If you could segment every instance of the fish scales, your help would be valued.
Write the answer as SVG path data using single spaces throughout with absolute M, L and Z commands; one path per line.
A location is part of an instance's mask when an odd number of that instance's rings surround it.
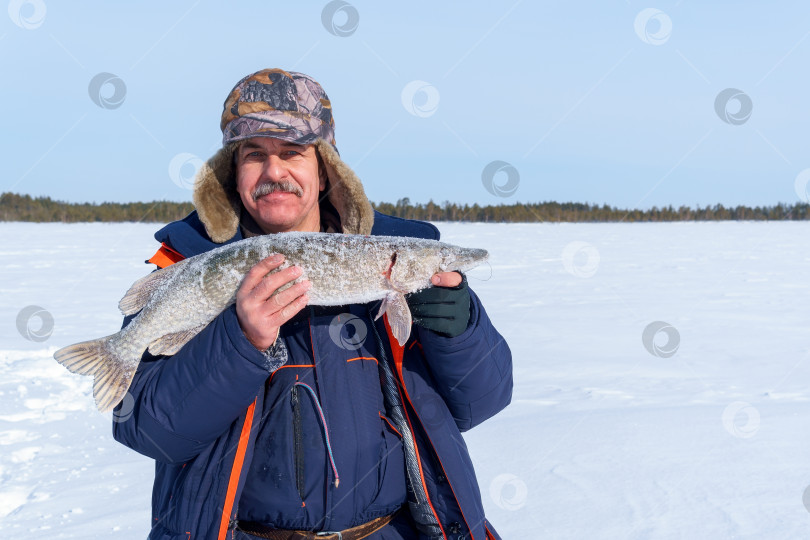
M 433 274 L 444 271 L 465 271 L 485 261 L 488 256 L 485 250 L 460 247 L 432 240 L 395 237 L 293 232 L 259 236 L 232 243 L 181 261 L 142 278 L 133 285 L 119 304 L 124 315 L 136 315 L 127 326 L 114 335 L 65 347 L 54 354 L 55 359 L 73 372 L 94 376 L 94 395 L 98 408 L 103 411 L 110 410 L 123 399 L 145 350 L 156 356 L 174 354 L 225 309 L 235 302 L 236 293 L 246 274 L 256 263 L 273 254 L 282 254 L 285 260 L 281 268 L 297 265 L 303 269 L 302 275 L 295 281 L 310 280 L 309 304 L 331 306 L 383 301 L 378 316 L 386 313 L 395 338 L 403 345 L 410 334 L 411 318 L 404 295 L 431 286 L 430 279 Z

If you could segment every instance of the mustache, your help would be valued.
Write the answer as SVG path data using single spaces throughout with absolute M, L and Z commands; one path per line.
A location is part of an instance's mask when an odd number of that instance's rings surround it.
M 303 196 L 303 190 L 297 185 L 289 181 L 283 181 L 279 182 L 270 182 L 261 184 L 254 189 L 251 195 L 255 203 L 260 197 L 277 192 L 296 194 L 299 198 Z

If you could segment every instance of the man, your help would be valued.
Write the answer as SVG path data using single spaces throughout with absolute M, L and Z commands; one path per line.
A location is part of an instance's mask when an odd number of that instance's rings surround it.
M 392 338 L 385 319 L 374 322 L 375 304 L 327 308 L 307 306 L 308 281 L 284 288 L 302 273 L 297 267 L 284 267 L 282 256 L 270 256 L 248 271 L 234 303 L 172 357 L 144 356 L 130 389 L 134 412 L 113 425 L 115 439 L 156 461 L 151 539 L 297 538 L 388 539 L 425 538 L 498 538 L 484 514 L 474 470 L 460 433 L 491 417 L 509 403 L 512 389 L 511 352 L 492 325 L 479 301 L 458 272 L 433 275 L 434 286 L 407 299 L 417 325 L 403 348 Z M 225 101 L 222 117 L 223 148 L 201 168 L 194 191 L 195 212 L 155 233 L 162 246 L 151 260 L 160 267 L 246 237 L 292 231 L 397 235 L 438 239 L 438 230 L 430 224 L 385 216 L 373 210 L 356 175 L 338 158 L 330 101 L 319 84 L 306 75 L 271 68 L 241 79 Z

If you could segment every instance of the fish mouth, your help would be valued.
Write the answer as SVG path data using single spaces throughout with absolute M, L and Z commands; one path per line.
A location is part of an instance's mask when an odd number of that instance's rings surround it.
M 447 261 L 446 266 L 453 270 L 464 272 L 473 268 L 487 261 L 489 257 L 489 255 L 487 251 L 483 249 L 469 248 L 465 248 L 451 260 Z
M 303 190 L 297 185 L 289 181 L 282 181 L 280 182 L 269 182 L 258 185 L 251 194 L 253 201 L 256 202 L 262 197 L 276 193 L 287 193 L 295 195 L 300 198 L 303 197 Z

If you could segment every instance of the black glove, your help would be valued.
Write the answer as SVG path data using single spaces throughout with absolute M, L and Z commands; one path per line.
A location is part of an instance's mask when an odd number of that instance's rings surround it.
M 462 274 L 462 281 L 457 287 L 439 287 L 433 286 L 415 293 L 406 295 L 406 299 L 415 323 L 442 336 L 449 337 L 456 337 L 466 331 L 470 318 L 470 295 L 466 277 Z

